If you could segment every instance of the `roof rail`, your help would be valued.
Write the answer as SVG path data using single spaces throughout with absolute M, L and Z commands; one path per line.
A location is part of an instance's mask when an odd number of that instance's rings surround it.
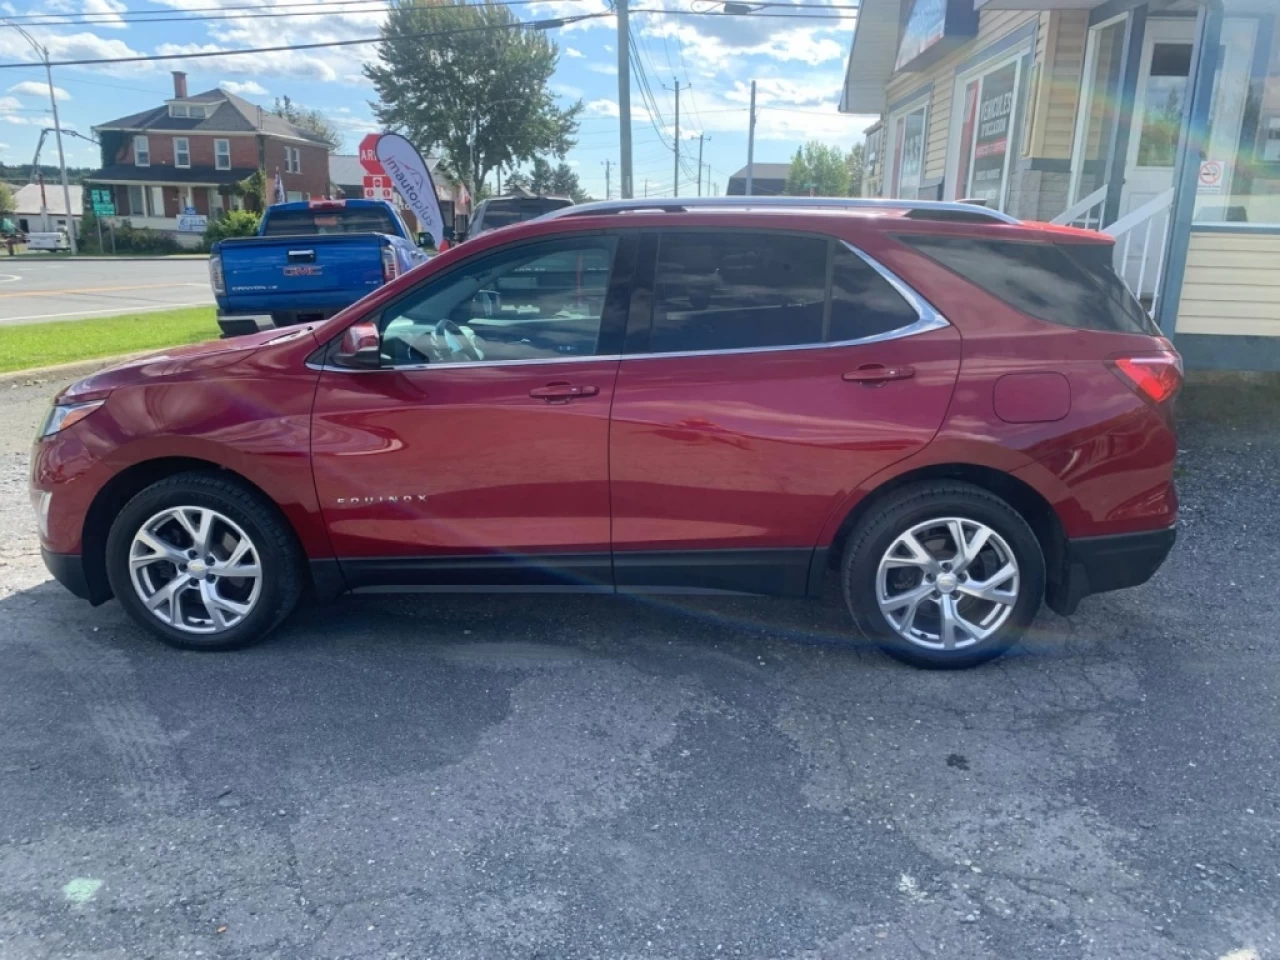
M 926 201 L 872 198 L 842 198 L 774 196 L 669 198 L 597 201 L 563 208 L 543 215 L 542 219 L 650 211 L 675 213 L 709 209 L 739 210 L 752 209 L 871 209 L 906 210 L 906 216 L 918 219 L 933 219 L 970 222 L 987 221 L 1016 224 L 1021 221 L 1007 214 L 970 203 L 942 201 Z

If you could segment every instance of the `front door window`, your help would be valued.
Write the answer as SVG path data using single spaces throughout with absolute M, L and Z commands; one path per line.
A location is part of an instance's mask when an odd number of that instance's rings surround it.
M 1106 184 L 1107 166 L 1114 147 L 1121 84 L 1125 30 L 1127 14 L 1111 21 L 1094 27 L 1090 30 L 1086 52 L 1084 80 L 1081 99 L 1083 107 L 1078 116 L 1072 167 L 1073 177 L 1069 206 L 1094 193 Z M 1102 225 L 1095 219 L 1081 225 L 1096 228 Z
M 927 104 L 923 104 L 909 112 L 895 116 L 892 121 L 893 153 L 889 196 L 895 198 L 917 199 L 923 175 L 924 153 L 927 125 Z
M 1152 45 L 1149 70 L 1143 95 L 1142 123 L 1138 146 L 1137 165 L 1143 167 L 1172 168 L 1175 162 L 1188 84 L 1193 47 L 1191 43 L 1156 42 Z
M 1005 205 L 1017 115 L 1021 55 L 960 81 L 955 92 L 962 109 L 958 119 L 959 135 L 952 141 L 958 144 L 954 180 L 957 197 L 980 199 L 992 208 L 1003 209 Z

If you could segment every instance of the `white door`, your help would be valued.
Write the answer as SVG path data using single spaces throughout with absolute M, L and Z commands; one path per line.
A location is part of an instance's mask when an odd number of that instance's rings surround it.
M 1188 18 L 1147 20 L 1119 217 L 1123 217 L 1174 186 L 1174 167 L 1181 138 L 1184 107 L 1191 90 L 1190 74 L 1195 40 L 1195 20 Z M 1210 114 L 1210 135 L 1206 160 L 1220 160 L 1225 173 L 1217 190 L 1223 197 L 1223 219 L 1229 187 L 1231 161 L 1238 147 L 1255 41 L 1255 22 L 1242 19 L 1229 19 L 1224 22 Z M 1162 215 L 1156 217 L 1150 246 L 1140 242 L 1146 234 L 1140 225 L 1135 232 L 1122 270 L 1132 287 L 1141 275 L 1144 296 L 1152 296 L 1163 246 L 1158 240 L 1165 224 Z M 1212 197 L 1199 196 L 1197 207 L 1212 206 Z M 1124 242 L 1122 237 L 1116 256 L 1123 256 Z
M 1189 79 L 1194 47 L 1196 21 L 1192 18 L 1151 19 L 1147 21 L 1136 91 L 1132 126 L 1119 212 L 1121 218 L 1173 187 L 1175 165 L 1181 134 L 1183 111 L 1190 89 Z M 1139 293 L 1148 296 L 1153 293 L 1161 244 L 1153 243 L 1148 247 L 1142 243 L 1143 229 L 1139 227 L 1134 241 L 1129 244 L 1127 262 L 1116 264 L 1132 288 L 1142 275 L 1144 289 Z M 1123 237 L 1118 246 L 1118 256 L 1123 256 L 1124 242 Z M 1163 218 L 1156 221 L 1156 229 L 1163 230 Z

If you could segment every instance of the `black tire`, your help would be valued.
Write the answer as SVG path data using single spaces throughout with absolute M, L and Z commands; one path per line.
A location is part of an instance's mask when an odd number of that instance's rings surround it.
M 109 532 L 106 547 L 106 570 L 113 592 L 132 619 L 168 645 L 188 650 L 219 651 L 241 648 L 260 641 L 294 610 L 304 586 L 304 560 L 295 536 L 272 503 L 255 490 L 232 477 L 209 471 L 192 471 L 159 480 L 133 497 L 118 514 Z M 253 540 L 262 574 L 260 592 L 250 611 L 238 622 L 215 634 L 190 633 L 169 625 L 150 611 L 136 592 L 129 573 L 129 554 L 134 537 L 148 520 L 164 509 L 181 506 L 202 507 L 218 511 L 237 525 Z
M 1023 634 L 1038 612 L 1045 591 L 1045 564 L 1039 540 L 1021 515 L 1001 498 L 978 486 L 958 481 L 928 481 L 906 486 L 875 505 L 850 534 L 842 566 L 842 585 L 845 599 L 857 627 L 892 657 L 922 668 L 953 669 L 975 666 L 1002 654 Z M 1019 580 L 1017 597 L 1005 621 L 990 636 L 950 650 L 932 648 L 917 640 L 908 640 L 896 630 L 879 606 L 877 580 L 880 563 L 899 536 L 925 522 L 956 516 L 986 525 L 1000 537 L 1016 559 Z M 981 562 L 990 562 L 985 554 Z

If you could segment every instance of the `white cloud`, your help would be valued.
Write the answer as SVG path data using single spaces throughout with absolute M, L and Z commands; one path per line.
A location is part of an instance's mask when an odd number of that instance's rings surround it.
M 47 122 L 41 117 L 30 117 L 13 114 L 0 115 L 0 121 L 15 125 L 21 125 L 42 126 Z
M 104 59 L 141 56 L 142 52 L 132 48 L 122 40 L 105 38 L 88 31 L 71 34 L 62 34 L 32 31 L 38 41 L 46 47 L 52 60 Z M 112 74 L 125 75 L 155 72 L 158 68 L 155 62 L 136 63 L 106 64 L 82 68 Z M 17 55 L 20 60 L 32 61 L 37 59 L 35 53 L 28 48 L 19 48 Z
M 0 96 L 0 112 L 6 112 L 19 110 L 23 109 L 22 102 L 15 97 L 5 96 Z
M 588 102 L 585 107 L 586 114 L 598 116 L 619 117 L 620 113 L 620 109 L 618 103 L 612 99 L 602 98 Z
M 251 80 L 240 82 L 232 80 L 224 80 L 219 83 L 220 88 L 239 96 L 268 96 L 268 90 L 255 81 Z
M 568 58 L 581 58 L 585 57 L 585 54 L 573 47 L 565 47 L 562 51 Z
M 581 98 L 584 92 L 582 88 L 571 84 L 562 83 L 553 81 L 549 84 L 549 88 L 555 93 L 568 98 L 573 99 Z
M 127 26 L 124 20 L 118 14 L 127 9 L 126 5 L 118 0 L 84 0 L 82 10 L 86 14 L 92 14 L 95 26 L 116 29 L 123 29 Z
M 617 75 L 618 72 L 617 65 L 605 62 L 593 62 L 588 64 L 586 68 L 593 72 L 609 75 Z
M 24 95 L 48 98 L 49 88 L 46 84 L 35 81 L 27 80 L 9 87 L 9 92 Z M 55 86 L 53 88 L 55 99 L 60 102 L 70 100 L 71 96 L 65 89 Z

